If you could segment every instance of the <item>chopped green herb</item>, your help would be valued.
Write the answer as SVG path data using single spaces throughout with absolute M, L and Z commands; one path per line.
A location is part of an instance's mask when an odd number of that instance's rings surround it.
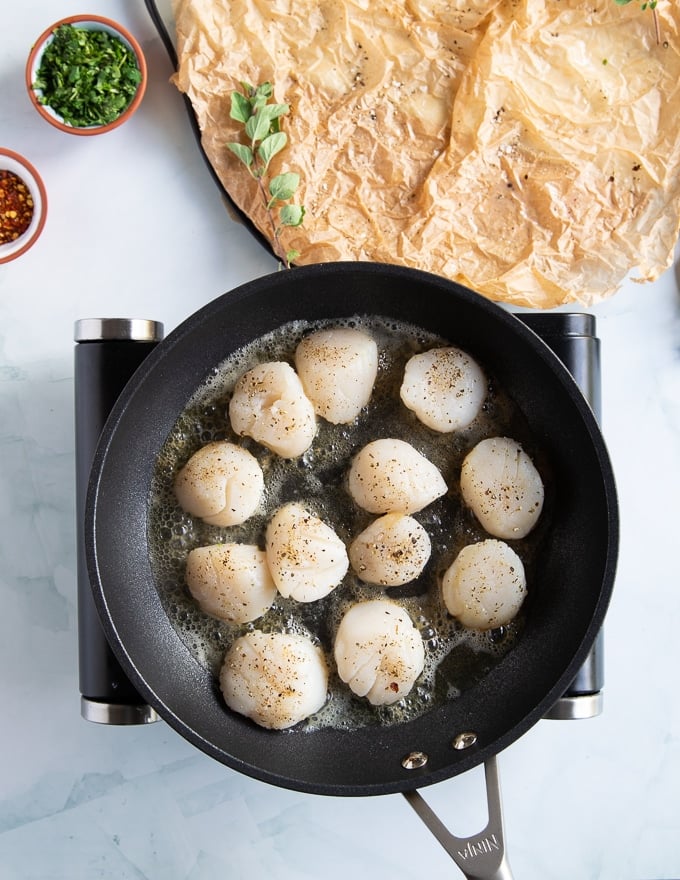
M 134 54 L 126 44 L 106 31 L 88 29 L 65 23 L 55 30 L 53 39 L 45 50 L 33 87 L 41 92 L 40 102 L 50 107 L 69 124 L 77 127 L 103 125 L 115 121 L 133 100 L 141 80 L 141 74 Z

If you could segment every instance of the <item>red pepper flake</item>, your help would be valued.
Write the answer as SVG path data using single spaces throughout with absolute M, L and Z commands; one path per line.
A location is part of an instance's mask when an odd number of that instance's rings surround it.
M 14 241 L 28 229 L 34 213 L 34 205 L 32 196 L 24 180 L 11 171 L 0 169 L 0 245 L 9 243 Z

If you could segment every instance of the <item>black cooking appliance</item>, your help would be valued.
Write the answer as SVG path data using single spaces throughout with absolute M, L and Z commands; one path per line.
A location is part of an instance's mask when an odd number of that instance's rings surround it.
M 601 625 L 613 582 L 618 534 L 614 482 L 593 413 L 600 415 L 600 352 L 593 315 L 521 313 L 517 318 L 461 287 L 423 273 L 369 264 L 336 264 L 297 270 L 257 281 L 217 300 L 191 318 L 154 351 L 161 329 L 152 322 L 79 322 L 76 331 L 76 416 L 77 422 L 81 692 L 84 717 L 115 724 L 153 720 L 156 711 L 196 746 L 232 767 L 268 782 L 315 793 L 353 795 L 403 792 L 468 877 L 510 877 L 504 856 L 495 755 L 541 717 L 568 718 L 589 717 L 601 711 L 603 668 Z M 353 733 L 353 740 L 324 731 L 296 740 L 287 735 L 272 743 L 271 732 L 253 729 L 244 719 L 226 718 L 213 684 L 169 644 L 174 638 L 154 597 L 156 589 L 138 569 L 145 568 L 147 475 L 160 439 L 206 370 L 225 351 L 293 317 L 330 318 L 366 312 L 369 301 L 372 313 L 386 314 L 443 332 L 456 327 L 455 341 L 493 364 L 553 448 L 564 507 L 543 575 L 556 585 L 557 607 L 537 601 L 533 625 L 502 668 L 453 712 L 438 710 L 401 732 Z M 446 832 L 416 790 L 485 761 L 491 824 L 478 838 L 461 841 Z M 285 302 L 289 283 L 295 283 L 295 302 Z M 533 655 L 539 657 L 538 671 L 526 672 Z M 416 306 L 407 293 L 417 284 Z M 168 668 L 158 657 L 169 648 Z M 576 573 L 573 585 L 564 567 Z M 329 746 L 336 759 L 328 767 Z M 133 372 L 120 398 L 113 400 Z M 168 676 L 178 687 L 165 688 Z

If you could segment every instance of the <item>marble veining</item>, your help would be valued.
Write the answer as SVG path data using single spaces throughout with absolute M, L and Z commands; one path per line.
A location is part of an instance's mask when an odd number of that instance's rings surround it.
M 0 143 L 34 161 L 45 181 L 49 199 L 48 223 L 37 247 L 0 272 L 0 880 L 265 880 L 376 878 L 445 880 L 460 873 L 401 797 L 327 798 L 283 790 L 240 775 L 199 752 L 162 721 L 142 728 L 106 728 L 81 720 L 78 693 L 73 404 L 73 324 L 78 317 L 118 316 L 163 320 L 167 331 L 210 300 L 235 286 L 276 269 L 275 262 L 228 213 L 196 149 L 163 47 L 141 3 L 112 0 L 91 3 L 87 11 L 111 16 L 130 27 L 144 45 L 151 79 L 141 110 L 129 124 L 101 138 L 71 138 L 47 126 L 31 108 L 23 90 L 23 69 L 32 39 L 59 16 L 84 11 L 75 0 L 14 4 L 11 25 L 0 35 Z M 678 697 L 680 596 L 677 558 L 680 487 L 680 265 L 677 261 L 654 285 L 626 284 L 614 298 L 593 308 L 603 348 L 603 427 L 616 475 L 621 507 L 621 550 L 616 586 L 606 624 L 605 712 L 600 718 L 578 722 L 542 721 L 499 757 L 510 865 L 521 880 L 668 880 L 680 878 L 680 701 Z M 423 792 L 455 834 L 475 834 L 485 823 L 481 768 Z

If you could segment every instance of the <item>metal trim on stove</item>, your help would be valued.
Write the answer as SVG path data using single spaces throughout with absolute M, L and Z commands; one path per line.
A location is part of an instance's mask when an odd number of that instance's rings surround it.
M 146 704 L 135 705 L 97 701 L 81 696 L 81 715 L 83 719 L 95 723 L 109 725 L 142 725 L 157 722 L 161 718 L 154 709 Z

